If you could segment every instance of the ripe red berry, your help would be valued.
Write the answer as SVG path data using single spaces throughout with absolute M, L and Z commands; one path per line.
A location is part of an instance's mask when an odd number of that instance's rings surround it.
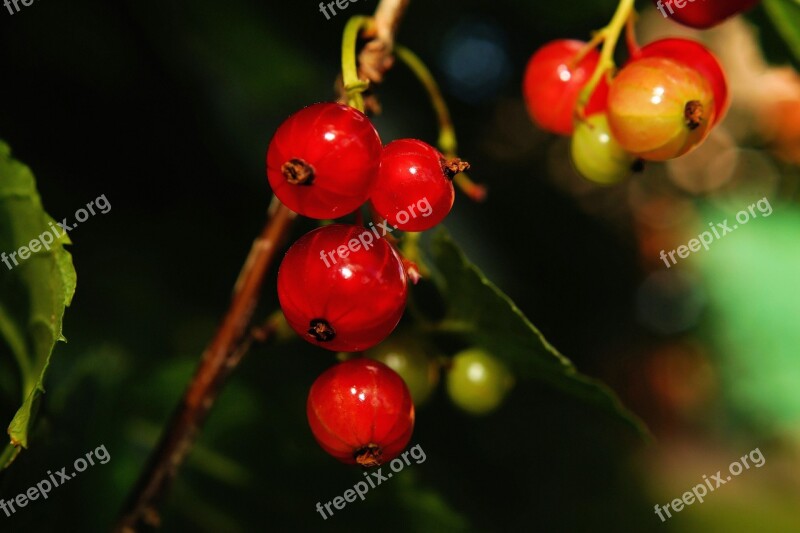
M 608 121 L 614 137 L 624 150 L 647 160 L 661 161 L 683 155 L 703 141 L 709 132 L 714 121 L 715 113 L 714 95 L 710 83 L 695 70 L 669 59 L 657 57 L 647 57 L 630 63 L 621 70 L 611 85 L 609 95 Z
M 439 224 L 451 210 L 455 196 L 452 178 L 457 172 L 465 168 L 456 161 L 449 164 L 441 153 L 433 147 L 421 141 L 412 139 L 405 139 L 392 142 L 385 147 L 382 154 L 378 179 L 370 198 L 371 203 L 376 212 L 394 226 L 405 231 L 425 231 Z
M 401 376 L 382 363 L 368 358 L 357 358 L 337 364 L 320 375 L 311 387 L 307 403 L 307 416 L 314 437 L 324 450 L 343 463 L 372 467 L 390 461 L 401 453 L 410 440 L 414 428 L 415 412 L 409 391 Z
M 652 0 L 656 7 L 665 18 L 671 18 L 684 25 L 694 28 L 703 29 L 715 26 L 731 16 L 741 13 L 755 6 L 760 0 L 692 0 L 684 1 L 682 8 L 676 5 L 677 0 Z
M 367 200 L 377 174 L 382 145 L 377 132 L 367 117 L 351 107 L 334 103 L 318 103 L 305 108 L 290 116 L 277 130 L 267 151 L 267 175 L 274 193 L 287 207 L 304 216 L 319 219 L 339 218 L 355 210 Z
M 404 311 L 407 295 L 407 278 L 401 261 L 394 249 L 381 236 L 382 230 L 351 225 L 330 225 L 313 230 L 300 239 L 290 248 L 282 262 L 278 274 L 278 294 L 281 307 L 289 325 L 308 342 L 333 351 L 358 351 L 367 349 L 381 342 L 394 330 Z
M 592 76 L 601 56 L 596 49 L 591 50 L 576 65 L 575 58 L 587 43 L 575 40 L 556 40 L 547 44 L 534 53 L 527 65 L 523 85 L 523 94 L 529 113 L 536 124 L 544 130 L 561 135 L 570 135 L 574 128 L 573 122 L 575 108 L 581 91 Z M 605 110 L 608 87 L 604 78 L 593 93 L 585 111 L 589 115 Z
M 649 43 L 642 48 L 640 55 L 636 58 L 647 57 L 661 57 L 671 59 L 690 67 L 697 71 L 710 82 L 713 91 L 716 108 L 715 123 L 721 122 L 727 112 L 730 103 L 728 93 L 727 80 L 724 72 L 716 57 L 702 44 L 696 41 L 680 38 L 666 38 Z

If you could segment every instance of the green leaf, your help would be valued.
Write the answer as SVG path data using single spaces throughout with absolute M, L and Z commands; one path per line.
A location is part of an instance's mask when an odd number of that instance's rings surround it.
M 764 0 L 763 4 L 766 11 L 775 26 L 777 30 L 786 42 L 797 60 L 800 61 L 800 0 Z
M 28 167 L 12 158 L 9 146 L 0 140 L 0 255 L 0 300 L 0 340 L 0 356 L 10 355 L 16 362 L 20 372 L 21 405 L 8 427 L 10 442 L 0 457 L 0 469 L 7 467 L 23 447 L 27 449 L 29 435 L 44 387 L 43 382 L 56 341 L 62 340 L 62 321 L 65 307 L 69 306 L 76 287 L 76 275 L 70 254 L 63 247 L 70 243 L 69 238 L 43 209 L 33 174 Z M 35 240 L 39 241 L 38 250 L 24 260 L 18 252 L 23 246 L 28 247 Z
M 600 410 L 625 423 L 645 438 L 649 438 L 649 432 L 641 421 L 623 406 L 614 393 L 600 382 L 579 373 L 568 359 L 551 346 L 539 331 L 523 314 L 510 298 L 499 289 L 474 265 L 467 258 L 443 229 L 436 233 L 431 243 L 433 280 L 446 300 L 446 317 L 437 326 L 437 330 L 457 334 L 475 346 L 482 347 L 507 364 L 518 380 L 529 379 L 538 380 L 594 405 Z

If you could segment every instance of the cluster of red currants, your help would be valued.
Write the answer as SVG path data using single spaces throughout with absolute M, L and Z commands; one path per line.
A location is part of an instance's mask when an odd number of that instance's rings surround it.
M 528 63 L 523 86 L 525 100 L 531 117 L 542 129 L 558 134 L 572 136 L 571 153 L 574 166 L 586 179 L 603 184 L 613 184 L 625 178 L 642 160 L 661 161 L 682 156 L 699 145 L 726 113 L 729 101 L 725 74 L 715 56 L 701 43 L 683 38 L 669 38 L 653 42 L 640 49 L 632 50 L 628 61 L 612 79 L 606 71 L 592 91 L 584 108 L 578 100 L 597 68 L 601 68 L 601 54 L 587 43 L 573 40 L 559 40 L 548 43 L 534 54 Z
M 383 147 L 376 129 L 365 115 L 350 106 L 333 103 L 320 103 L 304 108 L 287 119 L 277 130 L 267 152 L 267 175 L 275 196 L 290 209 L 313 219 L 334 219 L 353 213 L 368 201 L 381 226 L 408 231 L 424 231 L 438 225 L 450 211 L 454 202 L 453 176 L 467 165 L 457 160 L 448 161 L 436 148 L 416 139 L 397 140 Z M 364 240 L 364 226 L 334 223 L 309 232 L 290 247 L 278 271 L 278 297 L 289 326 L 309 343 L 334 351 L 364 351 L 380 343 L 395 329 L 406 307 L 408 277 L 404 261 L 391 243 L 381 238 Z M 414 423 L 414 408 L 408 388 L 401 377 L 386 365 L 369 359 L 353 359 L 330 368 L 316 380 L 309 395 L 307 413 L 312 431 L 323 449 L 344 462 L 372 466 L 392 459 L 401 452 L 410 439 Z M 425 216 L 410 217 L 408 212 L 425 200 Z M 319 259 L 330 249 L 338 254 L 332 265 Z

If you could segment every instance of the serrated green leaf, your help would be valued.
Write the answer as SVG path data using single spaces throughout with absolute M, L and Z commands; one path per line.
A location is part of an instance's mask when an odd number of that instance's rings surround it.
M 570 361 L 551 346 L 540 332 L 524 315 L 511 299 L 498 288 L 474 265 L 467 258 L 444 230 L 436 233 L 430 245 L 434 282 L 444 296 L 447 308 L 446 316 L 437 329 L 458 334 L 476 346 L 482 347 L 506 363 L 518 379 L 539 380 L 587 402 L 623 421 L 643 436 L 649 436 L 649 432 L 641 421 L 623 406 L 614 393 L 602 383 L 578 372 Z
M 76 275 L 70 254 L 63 247 L 70 242 L 68 236 L 60 231 L 53 220 L 43 209 L 33 174 L 28 167 L 12 158 L 9 146 L 0 140 L 0 254 L 0 305 L 0 356 L 11 355 L 19 366 L 22 395 L 22 403 L 8 427 L 10 443 L 0 457 L 0 469 L 7 467 L 23 447 L 27 448 L 29 435 L 44 387 L 43 383 L 53 349 L 58 340 L 65 340 L 62 335 L 62 321 L 65 308 L 70 305 L 76 286 Z M 24 260 L 15 255 L 22 246 L 28 246 L 32 240 L 39 239 L 46 232 L 51 232 L 53 242 Z
M 800 61 L 800 0 L 764 0 L 763 4 L 765 9 L 776 28 L 788 45 L 797 60 Z

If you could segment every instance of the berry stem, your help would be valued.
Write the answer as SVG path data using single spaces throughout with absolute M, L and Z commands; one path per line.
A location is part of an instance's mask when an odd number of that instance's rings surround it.
M 189 452 L 199 431 L 228 376 L 238 364 L 256 338 L 266 340 L 271 332 L 247 330 L 259 298 L 264 278 L 279 250 L 296 215 L 275 198 L 270 207 L 269 218 L 261 234 L 254 242 L 234 288 L 232 301 L 213 339 L 205 351 L 199 366 L 180 403 L 129 498 L 114 531 L 126 533 L 139 530 L 146 526 L 157 527 L 160 521 L 157 507 Z
M 431 72 L 420 58 L 407 47 L 397 44 L 395 48 L 395 55 L 411 70 L 426 90 L 437 116 L 439 127 L 439 137 L 437 143 L 438 147 L 446 156 L 451 157 L 457 153 L 457 140 L 450 113 L 440 89 Z
M 594 91 L 605 73 L 616 67 L 613 57 L 619 38 L 627 22 L 634 12 L 635 0 L 620 0 L 615 13 L 608 25 L 595 35 L 593 39 L 602 38 L 603 44 L 598 64 L 592 76 L 580 94 L 576 110 L 577 116 L 584 119 L 585 109 Z
M 590 52 L 602 44 L 606 37 L 605 33 L 601 30 L 594 33 L 591 40 L 585 44 L 570 62 L 570 67 L 575 68 L 586 56 Z
M 363 113 L 365 110 L 363 93 L 369 86 L 369 80 L 359 78 L 356 53 L 358 38 L 362 30 L 366 30 L 374 23 L 372 18 L 364 16 L 354 16 L 348 20 L 344 30 L 341 50 L 342 74 L 344 89 L 347 99 L 347 104 Z
M 386 72 L 393 66 L 394 60 L 393 56 L 395 35 L 410 0 L 381 0 L 372 18 L 360 16 L 353 17 L 346 26 L 343 38 L 342 51 L 342 94 L 340 100 L 364 112 L 366 104 L 363 93 L 369 89 L 369 84 L 380 84 Z M 359 34 L 368 40 L 360 51 L 356 62 L 356 50 Z M 371 111 L 379 112 L 379 105 L 372 95 L 369 100 Z
M 637 17 L 636 13 L 633 11 L 626 22 L 626 29 L 625 33 L 626 39 L 626 45 L 631 59 L 638 59 L 641 55 L 641 48 L 636 37 L 635 24 Z
M 457 138 L 448 107 L 437 82 L 425 63 L 407 47 L 397 44 L 395 48 L 395 54 L 412 72 L 427 91 L 432 105 L 436 113 L 439 127 L 439 134 L 437 145 L 440 151 L 449 159 L 455 158 L 458 150 Z M 455 184 L 473 201 L 482 201 L 486 195 L 486 188 L 475 183 L 461 170 L 452 177 Z

